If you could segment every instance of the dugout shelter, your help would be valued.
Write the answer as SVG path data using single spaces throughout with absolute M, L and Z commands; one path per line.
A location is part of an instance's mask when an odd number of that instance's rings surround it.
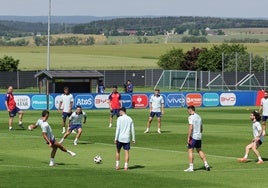
M 104 75 L 99 72 L 95 70 L 55 70 L 47 71 L 49 70 L 44 70 L 35 74 L 35 78 L 37 78 L 39 90 L 39 94 L 44 92 L 49 93 L 62 93 L 64 87 L 69 87 L 71 93 L 91 93 L 93 88 L 100 79 L 103 79 Z

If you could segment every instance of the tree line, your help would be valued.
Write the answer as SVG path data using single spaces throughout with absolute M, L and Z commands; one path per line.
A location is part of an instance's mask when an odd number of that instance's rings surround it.
M 182 49 L 178 48 L 174 48 L 159 57 L 157 64 L 162 68 L 166 70 L 188 70 L 197 71 L 195 70 L 204 71 L 213 71 L 215 72 L 223 70 L 227 72 L 237 71 L 244 72 L 248 72 L 251 65 L 251 71 L 259 72 L 264 70 L 265 59 L 258 55 L 253 55 L 247 52 L 247 48 L 242 44 L 232 44 L 224 43 L 220 45 L 213 45 L 210 49 L 204 48 L 196 48 L 194 47 L 190 50 L 184 53 Z
M 65 33 L 84 34 L 105 34 L 106 36 L 129 35 L 128 31 L 134 30 L 136 35 L 141 36 L 148 35 L 146 36 L 162 35 L 173 30 L 175 33 L 181 34 L 188 30 L 190 35 L 205 35 L 204 29 L 208 27 L 215 30 L 219 30 L 216 34 L 223 34 L 220 29 L 229 28 L 247 28 L 268 27 L 268 20 L 260 19 L 225 18 L 181 16 L 182 17 L 147 17 L 125 18 L 117 18 L 94 21 L 90 21 L 87 23 L 80 24 L 54 23 L 51 24 L 51 34 L 61 34 Z M 6 39 L 17 37 L 30 36 L 36 35 L 38 33 L 45 35 L 47 32 L 47 23 L 36 23 L 13 21 L 0 21 L 0 35 Z

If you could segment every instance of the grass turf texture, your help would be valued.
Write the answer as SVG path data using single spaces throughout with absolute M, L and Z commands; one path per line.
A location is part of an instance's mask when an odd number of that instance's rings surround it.
M 40 128 L 35 129 L 34 131 L 22 130 L 17 126 L 17 117 L 14 121 L 15 131 L 8 131 L 7 121 L 8 117 L 7 111 L 0 111 L 0 140 L 1 144 L 0 161 L 1 187 L 66 187 L 175 187 L 268 187 L 267 179 L 268 175 L 268 147 L 266 141 L 259 149 L 265 161 L 263 165 L 257 165 L 255 155 L 251 152 L 248 163 L 237 163 L 236 158 L 244 156 L 244 148 L 250 141 L 252 137 L 251 123 L 249 119 L 249 113 L 257 107 L 249 107 L 249 111 L 246 107 L 224 107 L 220 108 L 197 108 L 197 112 L 202 116 L 204 125 L 203 148 L 211 167 L 210 173 L 204 170 L 203 164 L 197 155 L 195 155 L 195 172 L 189 173 L 183 172 L 188 166 L 186 143 L 188 125 L 186 108 L 168 108 L 163 116 L 162 121 L 162 132 L 160 136 L 156 131 L 156 119 L 152 122 L 151 133 L 143 134 L 148 116 L 148 109 L 131 109 L 126 112 L 134 119 L 136 134 L 136 144 L 132 146 L 130 153 L 130 171 L 115 170 L 115 147 L 113 143 L 115 130 L 115 120 L 112 128 L 108 128 L 108 110 L 87 110 L 88 120 L 83 127 L 83 132 L 78 146 L 73 145 L 74 134 L 69 135 L 63 145 L 78 154 L 74 158 L 58 150 L 55 160 L 58 165 L 54 167 L 48 166 L 51 149 L 43 141 Z M 61 136 L 61 117 L 59 113 L 51 110 L 49 121 L 58 140 Z M 25 111 L 24 126 L 34 123 L 40 117 L 41 111 Z M 95 164 L 92 158 L 96 155 L 100 155 L 103 160 L 102 164 Z M 120 166 L 123 167 L 124 154 L 122 150 Z

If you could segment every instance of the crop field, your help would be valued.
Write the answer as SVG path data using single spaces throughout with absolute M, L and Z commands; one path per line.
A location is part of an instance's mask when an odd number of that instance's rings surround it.
M 54 46 L 50 47 L 50 69 L 80 70 L 83 69 L 110 70 L 115 70 L 130 69 L 134 70 L 149 69 L 157 69 L 158 67 L 157 62 L 159 57 L 173 48 L 181 48 L 185 52 L 192 49 L 193 47 L 204 48 L 208 48 L 221 43 L 198 43 L 194 44 L 186 43 L 161 43 L 157 44 L 128 44 L 83 46 Z M 15 59 L 19 59 L 19 70 L 41 70 L 46 69 L 47 63 L 47 47 L 40 47 L 30 46 L 28 47 L 0 47 L 0 57 L 2 58 L 4 55 L 11 56 Z M 259 43 L 244 44 L 250 53 L 264 57 L 267 53 L 268 43 L 263 42 Z M 110 40 L 123 40 L 119 38 L 108 39 Z M 130 40 L 129 37 L 124 40 Z
M 267 187 L 268 169 L 268 146 L 265 141 L 259 150 L 264 160 L 264 164 L 256 165 L 256 157 L 251 151 L 248 163 L 238 163 L 236 159 L 244 155 L 244 147 L 252 140 L 252 129 L 248 114 L 257 107 L 214 107 L 212 108 L 197 108 L 197 112 L 202 116 L 204 128 L 203 139 L 203 148 L 212 171 L 205 171 L 203 164 L 195 151 L 194 172 L 187 173 L 183 171 L 188 165 L 186 142 L 188 126 L 186 108 L 168 108 L 162 118 L 162 134 L 156 133 L 156 120 L 153 120 L 150 134 L 144 134 L 148 115 L 148 109 L 130 109 L 126 112 L 134 119 L 136 135 L 136 144 L 131 144 L 129 170 L 115 170 L 115 147 L 114 143 L 115 125 L 115 118 L 112 128 L 108 128 L 108 110 L 86 110 L 88 117 L 87 123 L 83 125 L 83 132 L 77 146 L 72 145 L 76 134 L 72 134 L 62 143 L 65 147 L 77 153 L 77 157 L 72 157 L 58 150 L 55 160 L 57 165 L 49 168 L 50 148 L 43 141 L 40 128 L 35 129 L 34 131 L 22 130 L 17 126 L 17 119 L 13 120 L 15 131 L 8 131 L 8 115 L 6 111 L 0 111 L 0 139 L 1 143 L 0 158 L 0 171 L 1 177 L 0 186 L 4 188 L 23 187 L 27 188 L 36 187 L 98 187 L 170 187 L 228 187 L 232 188 L 249 187 Z M 57 140 L 61 139 L 61 115 L 55 111 L 51 111 L 49 121 Z M 40 117 L 41 111 L 25 111 L 24 126 L 34 123 Z M 92 158 L 96 155 L 100 155 L 104 161 L 100 164 L 95 164 Z M 122 168 L 124 155 L 122 151 L 120 164 Z

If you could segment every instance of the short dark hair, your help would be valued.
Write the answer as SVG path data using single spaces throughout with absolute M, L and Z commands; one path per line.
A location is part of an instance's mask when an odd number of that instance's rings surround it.
M 42 113 L 42 117 L 46 117 L 44 116 L 49 115 L 49 111 L 47 110 L 43 110 Z
M 121 107 L 119 110 L 119 111 L 123 111 L 126 112 L 126 108 L 125 107 Z
M 195 111 L 195 106 L 191 105 L 187 107 L 187 109 L 191 109 L 191 110 Z

